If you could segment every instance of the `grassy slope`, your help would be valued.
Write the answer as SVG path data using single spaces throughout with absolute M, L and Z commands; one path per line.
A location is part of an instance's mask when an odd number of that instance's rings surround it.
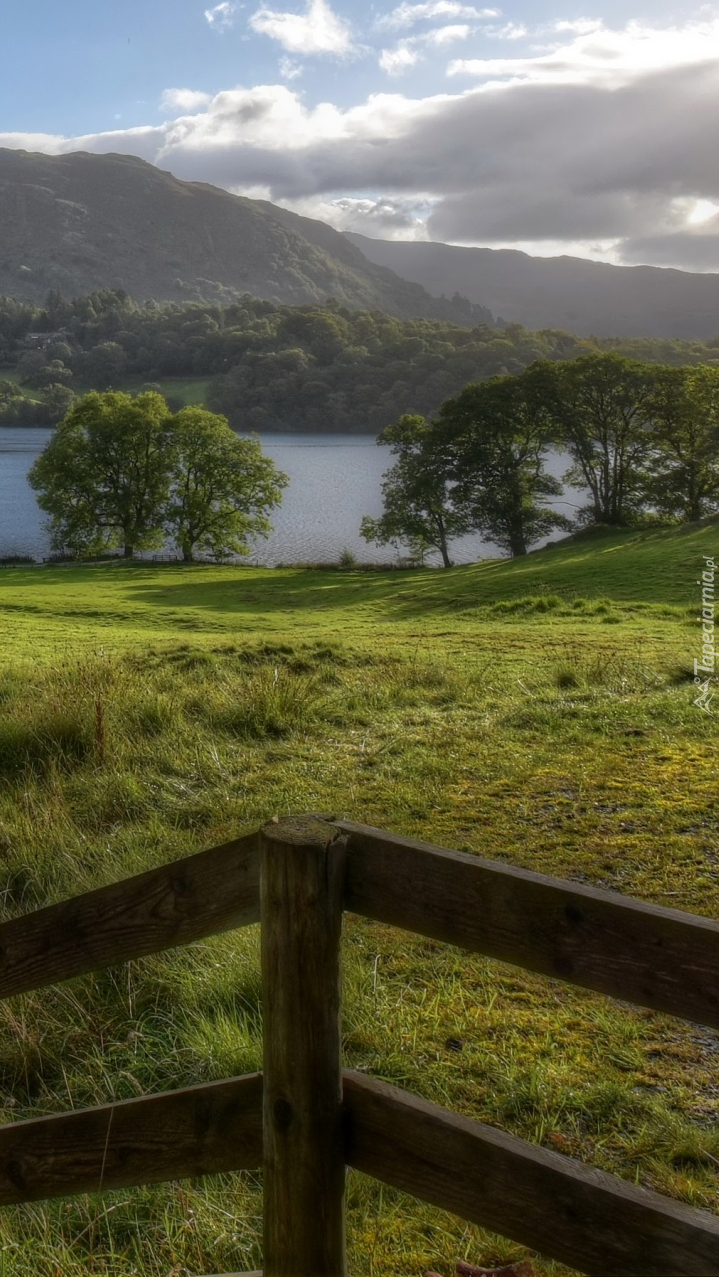
M 158 385 L 161 393 L 167 398 L 181 399 L 184 405 L 200 405 L 204 404 L 208 382 L 208 377 L 168 377 L 159 378 L 154 384 Z M 139 393 L 147 381 L 138 378 L 124 380 L 119 388 L 133 395 Z
M 719 553 L 717 525 L 682 533 L 602 538 L 557 547 L 516 563 L 493 562 L 443 573 L 377 574 L 129 566 L 0 571 L 0 610 L 5 668 L 0 679 L 0 881 L 6 913 L 15 913 L 201 847 L 280 812 L 333 808 L 358 820 L 719 917 L 716 721 L 694 708 L 686 671 L 698 648 L 694 603 L 702 554 Z M 715 1034 L 627 1008 L 379 927 L 348 920 L 345 945 L 345 1042 L 348 1061 L 447 1104 L 700 1205 L 715 1207 L 719 1150 Z M 254 1068 L 260 1051 L 256 934 L 244 932 L 1 1006 L 0 1089 L 10 1116 L 23 1116 Z M 237 1177 L 5 1213 L 0 1219 L 2 1277 L 33 1273 L 192 1274 L 257 1267 L 257 1193 L 251 1177 Z M 359 1277 L 451 1271 L 455 1257 L 488 1263 L 520 1256 L 523 1250 L 352 1176 L 350 1184 L 351 1271 Z M 567 1271 L 540 1261 L 541 1274 Z
M 205 399 L 208 381 L 208 377 L 164 377 L 155 382 L 164 396 L 179 399 L 186 405 L 202 405 Z M 25 397 L 35 401 L 40 401 L 40 392 L 21 385 L 19 372 L 13 370 L 0 370 L 0 378 L 11 381 L 20 386 Z M 147 383 L 146 379 L 136 378 L 125 378 L 115 388 L 134 395 L 138 394 Z M 86 394 L 89 388 L 73 385 L 76 395 Z

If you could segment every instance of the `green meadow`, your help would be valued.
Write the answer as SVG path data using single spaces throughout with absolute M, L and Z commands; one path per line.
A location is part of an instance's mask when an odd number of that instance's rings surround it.
M 275 814 L 315 810 L 719 918 L 718 718 L 695 707 L 692 662 L 700 651 L 697 607 L 703 555 L 719 555 L 719 523 L 700 527 L 586 536 L 514 561 L 496 560 L 448 571 L 374 572 L 114 563 L 0 570 L 0 897 L 5 918 L 182 856 L 251 829 Z M 347 1063 L 455 1109 L 698 1206 L 716 1210 L 719 1185 L 719 1035 L 348 916 L 344 930 L 344 1049 Z M 0 1004 L 0 1104 L 7 1122 L 254 1070 L 262 1058 L 258 936 L 255 927 Z M 17 1208 L 0 1213 L 0 1277 L 76 1277 L 88 1273 L 188 1277 L 260 1267 L 258 1178 L 239 1174 Z M 429 1208 L 353 1173 L 348 1182 L 350 1269 L 354 1277 L 420 1277 L 426 1268 L 451 1275 L 457 1258 L 490 1266 L 523 1257 L 524 1248 Z M 562 1277 L 570 1270 L 534 1256 L 541 1277 Z
M 151 383 L 157 386 L 164 397 L 181 401 L 183 406 L 204 404 L 209 378 L 196 376 L 184 377 L 164 376 Z M 2 379 L 12 382 L 20 387 L 24 396 L 29 399 L 40 402 L 41 398 L 40 391 L 23 385 L 22 374 L 13 369 L 4 369 L 2 371 Z M 148 384 L 147 380 L 139 377 L 122 377 L 118 388 L 133 395 L 137 394 Z M 72 386 L 78 396 L 85 393 L 94 387 Z

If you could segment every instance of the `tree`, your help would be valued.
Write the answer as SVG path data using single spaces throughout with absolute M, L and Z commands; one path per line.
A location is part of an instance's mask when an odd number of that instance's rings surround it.
M 33 389 L 41 389 L 53 385 L 65 385 L 72 379 L 72 370 L 66 366 L 60 359 L 52 359 L 34 371 L 28 372 L 23 379 L 23 385 Z
M 196 407 L 186 407 L 177 413 L 172 422 L 170 454 L 170 493 L 165 508 L 165 528 L 181 550 L 184 561 L 191 562 L 197 549 L 219 559 L 228 553 L 245 554 L 248 550 L 248 538 L 259 535 L 266 536 L 271 529 L 266 512 L 281 503 L 283 489 L 290 480 L 262 452 L 258 438 L 239 437 L 230 429 L 225 418 Z
M 17 361 L 16 367 L 22 385 L 30 384 L 31 380 L 43 370 L 47 364 L 47 357 L 43 351 L 36 349 L 31 349 L 23 352 L 19 357 Z
M 525 555 L 532 544 L 556 528 L 570 529 L 568 518 L 545 506 L 546 498 L 559 495 L 562 485 L 544 470 L 544 457 L 552 442 L 551 425 L 529 393 L 522 377 L 506 376 L 467 386 L 457 398 L 448 400 L 441 407 L 435 428 L 442 439 L 450 475 L 454 483 L 453 497 L 456 508 L 463 511 L 468 524 L 514 556 Z
M 163 396 L 149 392 L 133 397 L 122 392 L 89 393 L 75 403 L 32 468 L 28 479 L 38 494 L 38 504 L 50 517 L 52 547 L 90 555 L 120 545 L 126 558 L 132 558 L 136 550 L 154 548 L 163 544 L 163 512 L 169 493 L 168 449 L 170 414 Z
M 359 531 L 365 540 L 382 545 L 405 542 L 414 551 L 422 552 L 432 548 L 439 550 L 445 568 L 452 566 L 449 554 L 449 541 L 470 531 L 471 525 L 466 516 L 455 508 L 447 475 L 445 458 L 432 427 L 420 416 L 406 414 L 394 425 L 387 427 L 378 438 L 378 444 L 389 444 L 397 461 L 384 477 L 382 485 L 385 512 L 377 520 L 365 515 Z
M 42 403 L 49 424 L 55 425 L 67 415 L 75 399 L 74 393 L 67 385 L 60 383 L 51 383 L 43 388 L 40 393 Z
M 694 522 L 719 508 L 719 367 L 700 366 L 655 369 L 648 407 L 654 447 L 649 465 L 650 475 L 647 487 L 648 498 L 660 512 Z
M 16 383 L 4 378 L 0 380 L 0 410 L 6 407 L 10 406 L 18 400 L 23 398 L 22 392 Z
M 620 526 L 627 523 L 643 504 L 646 487 L 646 462 L 648 454 L 648 403 L 652 388 L 653 369 L 645 364 L 610 353 L 588 355 L 559 364 L 539 363 L 528 369 L 523 378 L 535 397 L 535 403 L 552 419 L 558 440 L 567 448 L 573 463 L 564 481 L 588 488 L 591 502 L 586 512 L 591 521 Z
M 121 345 L 114 341 L 104 341 L 94 346 L 88 351 L 76 357 L 74 362 L 76 375 L 80 381 L 103 390 L 120 380 L 126 373 L 128 362 L 127 356 Z

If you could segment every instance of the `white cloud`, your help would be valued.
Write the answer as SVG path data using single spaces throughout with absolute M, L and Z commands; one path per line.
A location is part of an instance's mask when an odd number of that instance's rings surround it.
M 601 19 L 581 19 L 570 21 L 559 21 L 554 24 L 554 30 L 561 33 L 566 32 L 571 32 L 579 34 L 586 34 L 602 27 L 603 24 Z
M 393 199 L 381 196 L 360 198 L 344 197 L 329 199 L 321 197 L 278 201 L 282 207 L 286 207 L 300 215 L 324 221 L 342 231 L 354 231 L 377 238 L 407 240 L 427 240 L 426 218 L 432 207 L 431 199 L 423 200 L 419 197 L 409 200 Z
M 53 155 L 62 153 L 66 150 L 80 150 L 79 143 L 74 139 L 68 139 L 62 135 L 57 135 L 44 133 L 0 132 L 0 147 L 11 149 L 20 149 Z
M 485 27 L 482 32 L 487 36 L 491 38 L 506 40 L 512 40 L 524 38 L 529 34 L 528 28 L 523 24 L 516 24 L 511 22 L 500 27 L 494 26 Z
M 399 75 L 424 60 L 426 49 L 431 46 L 439 47 L 461 39 L 467 39 L 473 29 L 467 24 L 449 24 L 421 34 L 400 40 L 394 48 L 382 50 L 379 57 L 379 66 L 390 75 Z
M 234 23 L 234 16 L 237 5 L 229 0 L 224 0 L 212 8 L 204 10 L 204 15 L 209 25 L 218 31 L 225 31 L 232 27 Z
M 344 57 L 353 51 L 350 25 L 333 12 L 326 0 L 309 0 L 305 14 L 280 12 L 267 8 L 260 8 L 249 19 L 250 28 L 258 34 L 264 34 L 278 41 L 288 52 L 305 55 L 316 54 L 332 54 Z
M 472 33 L 472 28 L 466 24 L 449 24 L 426 33 L 422 38 L 426 44 L 430 44 L 439 46 L 450 43 L 459 39 L 465 39 Z
M 379 18 L 374 25 L 378 30 L 398 30 L 412 26 L 421 21 L 438 18 L 463 18 L 479 20 L 501 16 L 501 9 L 478 9 L 471 5 L 462 4 L 457 0 L 427 0 L 423 3 L 410 4 L 405 1 L 389 13 Z
M 167 113 L 178 112 L 191 113 L 209 105 L 212 99 L 212 95 L 204 92 L 183 88 L 170 88 L 163 92 L 160 105 L 161 109 Z
M 379 61 L 380 68 L 390 75 L 399 75 L 419 63 L 422 59 L 421 50 L 415 46 L 411 45 L 409 41 L 402 41 L 392 49 L 384 49 L 380 52 Z
M 285 151 L 291 168 L 295 165 L 295 153 L 316 144 L 328 143 L 346 135 L 346 113 L 329 103 L 322 103 L 312 109 L 305 107 L 299 95 L 284 85 L 260 85 L 250 89 L 239 88 L 222 92 L 215 97 L 207 111 L 196 116 L 180 118 L 167 125 L 163 143 L 156 157 L 163 165 L 180 160 L 183 168 L 182 176 L 186 175 L 185 157 L 192 155 L 203 169 L 213 173 L 221 185 L 236 185 L 245 173 L 247 182 L 262 183 L 270 180 L 264 159 L 258 164 L 258 157 L 271 154 L 282 155 Z M 226 175 L 222 166 L 226 161 L 229 165 Z
M 717 214 L 719 214 L 719 205 L 703 198 L 695 201 L 686 218 L 687 225 L 699 225 L 706 222 Z
M 710 18 L 704 21 L 688 23 L 681 27 L 652 28 L 633 20 L 619 30 L 607 28 L 604 24 L 556 24 L 555 33 L 560 27 L 574 37 L 569 42 L 558 40 L 537 52 L 518 57 L 457 60 L 448 67 L 448 75 L 474 75 L 485 81 L 513 80 L 526 82 L 564 84 L 593 83 L 615 88 L 632 81 L 639 73 L 702 63 L 711 57 L 719 39 L 719 19 Z
M 302 75 L 304 71 L 303 65 L 294 61 L 284 54 L 279 61 L 279 71 L 282 78 L 288 81 L 294 80 Z

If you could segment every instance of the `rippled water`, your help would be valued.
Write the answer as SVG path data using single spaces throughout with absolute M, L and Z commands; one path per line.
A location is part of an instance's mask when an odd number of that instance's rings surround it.
M 392 561 L 393 549 L 366 545 L 358 533 L 362 516 L 381 514 L 381 477 L 392 461 L 388 450 L 377 446 L 373 437 L 365 435 L 273 434 L 260 435 L 263 450 L 290 476 L 290 484 L 284 493 L 282 506 L 272 514 L 273 532 L 267 540 L 258 539 L 249 560 L 263 564 L 336 561 L 344 549 L 350 550 L 359 561 Z M 42 560 L 49 552 L 49 538 L 27 478 L 29 467 L 52 435 L 49 429 L 0 427 L 0 555 L 26 554 Z M 478 537 L 469 537 L 453 544 L 452 552 L 455 562 L 471 562 L 493 550 Z M 561 473 L 561 459 L 555 457 L 552 472 Z

